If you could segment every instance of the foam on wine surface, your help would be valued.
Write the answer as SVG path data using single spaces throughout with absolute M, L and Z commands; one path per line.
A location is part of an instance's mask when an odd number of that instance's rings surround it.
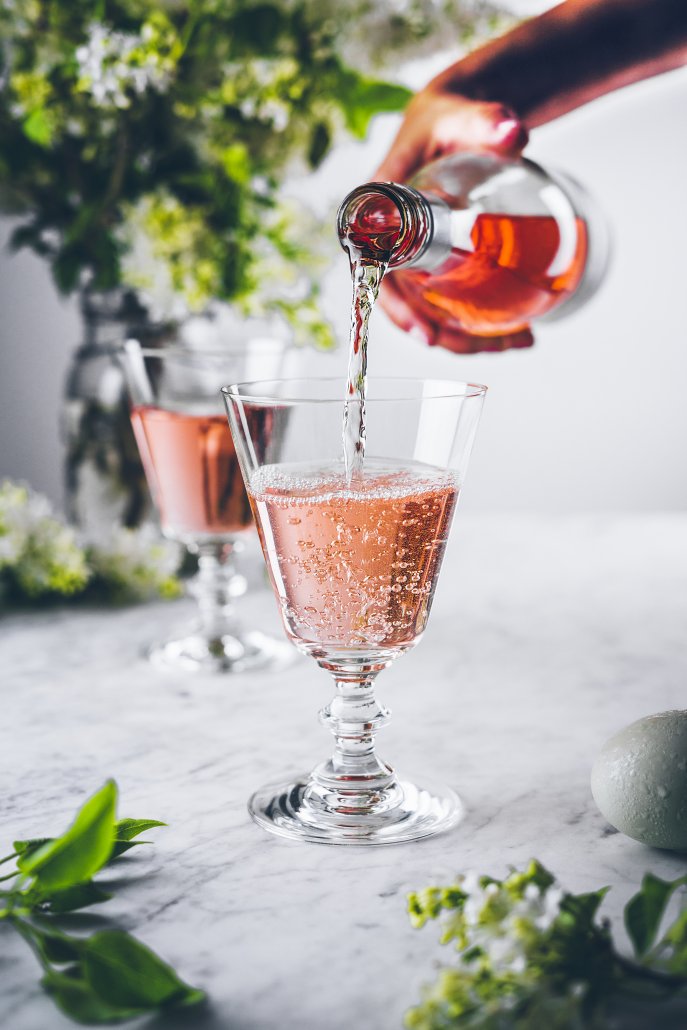
M 322 466 L 296 464 L 268 465 L 256 470 L 248 487 L 263 547 L 288 633 L 302 644 L 364 651 L 411 647 L 425 627 L 458 494 L 458 483 L 454 473 L 418 463 L 398 463 L 369 458 L 351 482 L 342 463 Z

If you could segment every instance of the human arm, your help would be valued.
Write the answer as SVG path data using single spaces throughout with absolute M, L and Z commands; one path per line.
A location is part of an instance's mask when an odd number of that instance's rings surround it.
M 425 163 L 457 150 L 486 151 L 516 158 L 527 142 L 527 130 L 551 120 L 610 91 L 687 63 L 687 0 L 569 0 L 537 17 L 530 19 L 446 69 L 413 97 L 397 137 L 374 177 L 379 180 L 406 181 Z M 421 334 L 429 341 L 459 352 L 527 346 L 533 340 L 527 331 L 507 337 L 481 338 L 428 323 L 412 310 L 394 287 L 392 275 L 386 285 L 381 301 L 396 324 Z

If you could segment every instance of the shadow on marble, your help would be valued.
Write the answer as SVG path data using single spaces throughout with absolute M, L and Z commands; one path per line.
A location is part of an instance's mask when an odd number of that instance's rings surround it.
M 255 1022 L 242 1016 L 235 1018 L 221 1014 L 213 1009 L 212 1003 L 210 999 L 204 1005 L 192 1007 L 188 1009 L 165 1012 L 145 1022 L 145 1030 L 267 1030 L 264 1021 Z M 302 1030 L 311 1030 L 304 1026 Z

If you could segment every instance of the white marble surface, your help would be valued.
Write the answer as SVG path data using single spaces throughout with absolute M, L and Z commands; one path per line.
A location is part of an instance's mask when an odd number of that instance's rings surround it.
M 60 611 L 8 616 L 0 625 L 2 841 L 62 829 L 75 807 L 110 775 L 121 787 L 120 815 L 162 818 L 170 827 L 155 832 L 155 845 L 120 864 L 116 876 L 128 884 L 102 911 L 174 962 L 185 978 L 209 991 L 210 1007 L 184 1022 L 158 1018 L 151 1025 L 246 1030 L 396 1030 L 438 955 L 434 930 L 412 931 L 404 911 L 405 891 L 468 868 L 500 874 L 536 855 L 572 890 L 613 885 L 605 910 L 615 919 L 647 868 L 671 878 L 685 871 L 686 857 L 650 850 L 610 830 L 594 806 L 589 790 L 589 769 L 603 741 L 617 729 L 646 713 L 687 706 L 687 516 L 536 518 L 463 518 L 459 514 L 426 636 L 418 649 L 380 677 L 380 695 L 393 709 L 394 721 L 380 736 L 380 751 L 402 772 L 445 780 L 459 790 L 470 809 L 465 823 L 446 836 L 416 844 L 366 850 L 295 844 L 267 836 L 249 821 L 245 800 L 255 785 L 310 766 L 329 750 L 328 733 L 317 723 L 316 710 L 330 696 L 326 675 L 304 658 L 284 674 L 225 678 L 174 676 L 154 671 L 138 656 L 142 645 L 191 613 L 187 602 L 116 610 Z M 0 948 L 0 1025 L 8 1030 L 57 1030 L 69 1026 L 37 987 L 38 971 L 24 944 L 5 933 Z M 276 626 L 274 602 L 265 592 L 245 606 L 256 620 Z

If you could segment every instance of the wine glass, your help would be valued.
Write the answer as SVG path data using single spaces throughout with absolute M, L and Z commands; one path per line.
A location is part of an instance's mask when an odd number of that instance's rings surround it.
M 389 713 L 373 696 L 376 674 L 419 641 L 426 625 L 449 530 L 476 431 L 486 389 L 479 385 L 431 380 L 376 379 L 371 383 L 365 403 L 366 453 L 362 470 L 348 478 L 342 457 L 342 388 L 339 379 L 243 382 L 223 390 L 234 441 L 286 633 L 293 644 L 333 675 L 337 694 L 320 715 L 335 737 L 334 755 L 308 775 L 259 789 L 251 798 L 248 810 L 259 825 L 282 836 L 335 844 L 380 844 L 413 840 L 447 830 L 459 821 L 463 807 L 450 789 L 430 790 L 402 781 L 375 753 L 375 732 L 387 722 Z
M 150 349 L 133 339 L 125 342 L 122 358 L 132 405 L 131 419 L 144 470 L 165 536 L 182 542 L 198 559 L 198 572 L 190 586 L 199 606 L 199 620 L 181 636 L 150 647 L 148 655 L 155 664 L 178 669 L 235 673 L 284 666 L 293 656 L 286 642 L 256 630 L 244 631 L 237 620 L 234 601 L 246 591 L 246 580 L 236 569 L 234 557 L 255 528 L 222 404 L 220 387 L 230 376 L 280 371 L 284 347 L 281 341 L 262 338 L 215 350 L 168 343 Z

